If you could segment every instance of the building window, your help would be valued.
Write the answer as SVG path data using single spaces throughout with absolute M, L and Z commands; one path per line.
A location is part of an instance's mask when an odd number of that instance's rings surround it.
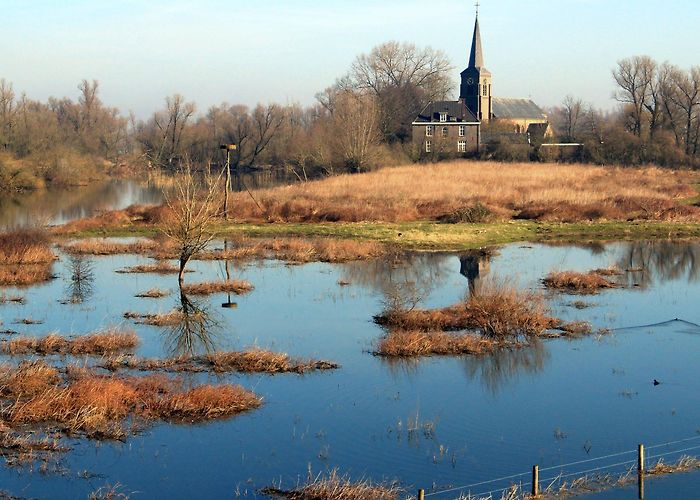
M 440 119 L 439 117 L 440 122 L 444 122 L 443 123 L 447 121 L 447 113 L 445 112 L 441 112 L 440 115 Z
M 449 131 L 448 127 L 442 127 L 442 136 L 447 138 Z
M 432 151 L 432 143 L 430 140 L 426 140 L 428 141 L 425 141 L 425 149 L 426 153 L 431 153 Z
M 486 97 L 488 96 L 488 87 L 485 83 L 483 86 L 483 96 Z
M 459 136 L 461 137 L 465 137 L 466 133 L 466 126 L 464 125 L 460 125 L 459 128 Z
M 458 149 L 457 147 L 458 152 L 463 153 L 467 152 L 466 151 L 467 143 L 466 141 L 459 141 L 458 144 Z
M 426 137 L 432 137 L 434 132 L 434 126 L 432 125 L 427 125 L 426 128 Z

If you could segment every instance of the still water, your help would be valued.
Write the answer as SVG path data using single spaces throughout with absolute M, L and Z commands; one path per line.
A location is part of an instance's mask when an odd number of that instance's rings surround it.
M 166 177 L 161 176 L 148 180 L 112 180 L 69 189 L 63 188 L 40 190 L 35 192 L 19 194 L 0 193 L 0 229 L 10 227 L 34 224 L 62 224 L 72 220 L 92 216 L 102 211 L 123 209 L 134 204 L 160 204 L 163 200 L 163 191 L 173 186 Z M 282 170 L 265 170 L 234 174 L 232 181 L 232 189 L 238 191 L 268 188 L 295 182 L 296 178 L 292 173 Z
M 634 453 L 563 468 L 564 464 L 635 450 L 638 443 L 652 445 L 690 438 L 684 445 L 655 447 L 654 455 L 700 444 L 700 326 L 700 243 L 638 242 L 575 246 L 509 245 L 489 259 L 461 258 L 457 255 L 414 254 L 398 260 L 335 265 L 316 263 L 292 267 L 278 261 L 228 265 L 231 275 L 252 281 L 256 290 L 244 297 L 213 296 L 196 302 L 217 325 L 207 342 L 190 348 L 240 349 L 255 345 L 300 356 L 326 359 L 342 364 L 337 371 L 302 375 L 194 375 L 195 380 L 238 383 L 265 398 L 261 409 L 226 420 L 195 426 L 161 424 L 118 444 L 75 439 L 63 461 L 65 475 L 47 475 L 20 469 L 0 468 L 0 488 L 21 496 L 44 498 L 79 498 L 107 483 L 119 483 L 136 498 L 228 498 L 278 482 L 289 488 L 308 475 L 336 468 L 354 478 L 399 480 L 412 493 L 419 487 L 440 490 L 522 473 L 512 481 L 527 483 L 532 464 L 540 464 L 543 479 L 635 459 Z M 585 270 L 609 266 L 631 271 L 622 276 L 625 287 L 590 296 L 546 295 L 553 314 L 567 320 L 584 320 L 611 333 L 578 340 L 546 340 L 532 348 L 481 357 L 432 357 L 406 363 L 388 362 L 370 353 L 383 330 L 371 321 L 397 286 L 421 291 L 421 307 L 443 307 L 462 299 L 479 280 L 505 277 L 523 288 L 540 289 L 540 279 L 552 270 Z M 48 284 L 23 290 L 27 304 L 0 304 L 0 321 L 24 335 L 83 333 L 113 325 L 133 326 L 141 337 L 140 356 L 180 355 L 183 344 L 172 330 L 131 324 L 122 318 L 125 311 L 166 312 L 178 304 L 175 276 L 117 274 L 114 270 L 149 261 L 137 256 L 91 258 L 94 278 L 80 293 L 81 303 L 75 303 L 69 259 L 62 255 L 54 270 L 58 278 Z M 647 482 L 647 498 L 693 498 L 700 476 L 696 473 Z M 224 262 L 194 262 L 186 279 L 191 282 L 225 277 Z M 135 299 L 134 295 L 153 287 L 168 289 L 174 294 L 161 299 Z M 638 494 L 634 488 L 602 493 L 598 499 L 633 499 Z M 507 486 L 510 480 L 470 488 L 473 494 Z M 28 316 L 45 323 L 29 326 L 12 324 Z M 571 307 L 574 300 L 587 302 L 585 310 Z M 430 498 L 456 498 L 459 490 Z M 615 474 L 626 470 L 627 464 L 608 469 Z M 220 307 L 225 302 L 237 302 L 236 309 Z M 666 458 L 672 462 L 681 455 L 671 453 Z

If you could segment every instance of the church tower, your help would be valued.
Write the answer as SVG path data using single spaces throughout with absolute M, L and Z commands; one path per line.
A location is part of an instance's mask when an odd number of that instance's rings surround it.
M 461 74 L 460 99 L 480 122 L 488 122 L 491 118 L 493 114 L 492 101 L 492 84 L 491 73 L 484 67 L 482 47 L 480 35 L 478 16 L 478 7 L 477 12 L 468 67 Z

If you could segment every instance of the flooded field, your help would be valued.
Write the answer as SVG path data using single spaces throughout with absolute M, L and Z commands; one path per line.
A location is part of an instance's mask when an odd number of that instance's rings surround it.
M 186 283 L 233 278 L 250 282 L 255 288 L 247 294 L 217 293 L 207 296 L 180 296 L 176 275 L 117 273 L 122 269 L 153 262 L 140 255 L 85 257 L 78 263 L 63 252 L 53 268 L 54 281 L 27 288 L 3 288 L 1 292 L 24 300 L 0 303 L 0 329 L 7 340 L 56 333 L 68 337 L 113 327 L 133 328 L 141 341 L 133 353 L 142 358 L 197 357 L 209 352 L 242 350 L 251 346 L 339 364 L 339 369 L 270 375 L 210 372 L 178 373 L 185 383 L 236 383 L 262 397 L 261 407 L 232 417 L 196 424 L 155 422 L 121 441 L 78 438 L 60 439 L 70 449 L 46 467 L 39 463 L 0 469 L 0 489 L 27 498 L 80 498 L 109 483 L 123 485 L 120 491 L 136 498 L 255 497 L 259 489 L 272 485 L 290 489 L 314 474 L 336 469 L 354 479 L 398 481 L 409 495 L 424 487 L 432 498 L 456 498 L 467 484 L 472 495 L 530 481 L 530 466 L 540 464 L 543 479 L 621 463 L 604 471 L 619 474 L 633 465 L 637 443 L 653 445 L 683 440 L 680 444 L 655 447 L 650 455 L 665 454 L 669 462 L 681 457 L 679 450 L 700 445 L 700 326 L 700 244 L 692 242 L 638 242 L 570 246 L 521 244 L 502 247 L 494 256 L 410 254 L 366 262 L 292 265 L 274 260 L 244 262 L 192 261 Z M 429 357 L 391 361 L 372 354 L 385 331 L 372 320 L 400 293 L 419 299 L 418 308 L 436 308 L 455 304 L 486 281 L 507 279 L 519 288 L 543 291 L 551 314 L 566 321 L 589 321 L 595 333 L 578 339 L 546 338 L 530 346 L 481 356 Z M 552 271 L 609 268 L 619 269 L 615 287 L 588 296 L 543 290 L 542 279 Z M 696 472 L 648 481 L 647 498 L 691 498 L 700 479 Z M 145 325 L 123 314 L 164 314 L 184 304 L 207 328 Z M 47 356 L 51 364 L 99 364 L 99 357 Z M 598 499 L 636 499 L 636 487 L 600 493 Z M 135 297 L 153 289 L 161 291 L 158 298 Z M 3 355 L 3 362 L 15 362 L 22 357 Z M 83 266 L 82 279 L 75 280 L 76 266 Z

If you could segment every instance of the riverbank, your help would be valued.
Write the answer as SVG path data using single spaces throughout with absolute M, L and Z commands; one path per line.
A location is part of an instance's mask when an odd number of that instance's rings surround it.
M 336 223 L 288 223 L 266 224 L 238 223 L 220 224 L 212 229 L 218 238 L 235 237 L 270 238 L 278 237 L 328 238 L 378 242 L 410 250 L 433 251 L 460 251 L 517 242 L 633 241 L 638 240 L 691 239 L 700 238 L 700 223 L 654 222 L 616 222 L 570 223 L 514 221 L 479 224 L 444 224 L 426 221 L 395 223 L 380 222 Z M 58 238 L 131 237 L 151 237 L 163 235 L 157 224 L 124 223 L 119 225 L 95 227 L 80 229 L 69 225 L 52 227 L 52 234 Z

